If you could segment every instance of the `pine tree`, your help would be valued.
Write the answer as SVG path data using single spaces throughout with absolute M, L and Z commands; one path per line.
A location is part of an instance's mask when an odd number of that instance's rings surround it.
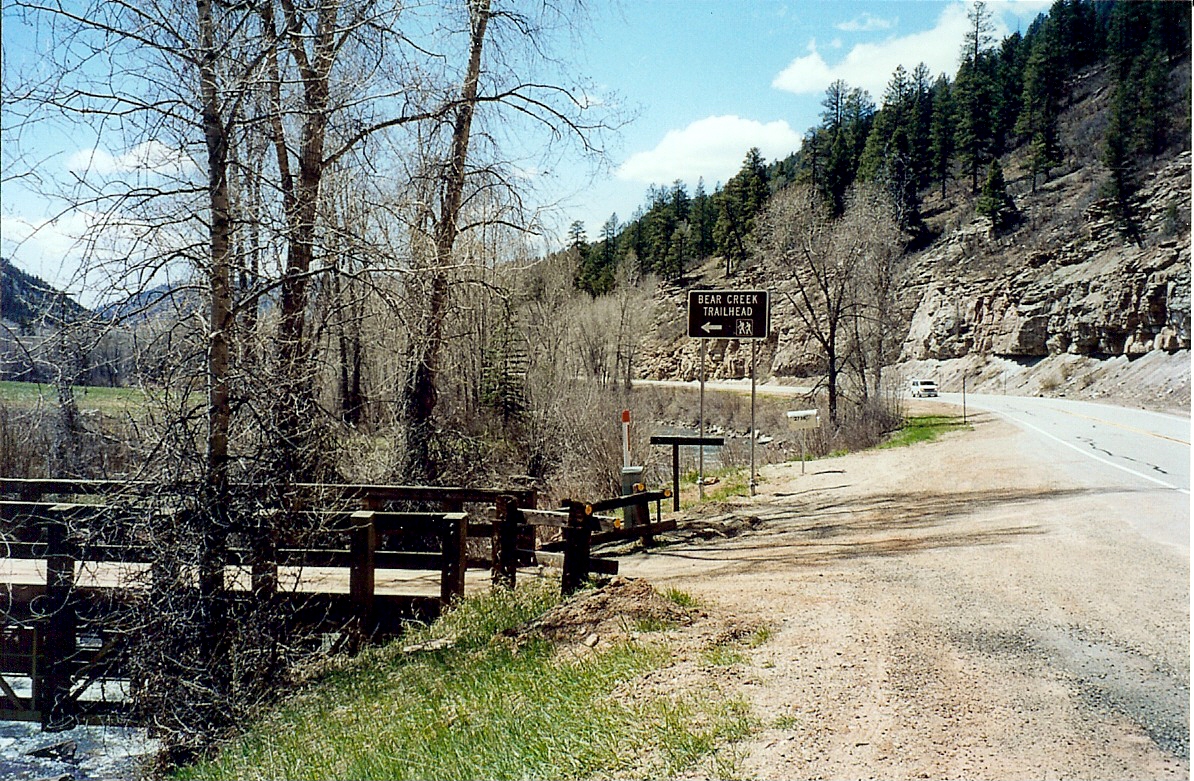
M 706 193 L 703 179 L 699 179 L 693 195 L 690 210 L 690 221 L 693 231 L 694 253 L 696 257 L 703 258 L 711 256 L 716 250 L 716 245 L 714 239 L 714 228 L 717 217 L 717 209 L 712 197 Z
M 988 166 L 987 176 L 979 198 L 976 203 L 976 212 L 990 219 L 993 227 L 997 230 L 1004 228 L 1012 223 L 1017 215 L 1017 209 L 1007 190 L 1006 183 L 1002 167 L 997 159 L 993 159 Z
M 1026 66 L 1031 45 L 1028 39 L 1016 32 L 1002 41 L 995 65 L 994 104 L 992 114 L 992 154 L 997 156 L 1007 151 L 1013 146 L 1014 136 L 1021 111 Z
M 823 162 L 822 173 L 818 186 L 829 203 L 834 217 L 842 214 L 845 208 L 846 195 L 856 177 L 875 114 L 874 104 L 866 92 L 857 88 L 852 89 L 840 79 L 831 83 L 822 102 L 822 117 L 825 139 L 820 149 Z
M 1116 87 L 1104 142 L 1102 161 L 1109 171 L 1108 179 L 1103 186 L 1103 192 L 1110 200 L 1113 214 L 1121 228 L 1128 236 L 1137 236 L 1131 199 L 1135 189 L 1135 173 L 1131 151 L 1130 108 L 1131 101 L 1125 82 Z
M 1017 132 L 1028 139 L 1030 147 L 1030 169 L 1032 176 L 1032 191 L 1036 192 L 1038 175 L 1048 179 L 1049 171 L 1061 162 L 1058 126 L 1064 85 L 1064 72 L 1058 52 L 1062 48 L 1057 44 L 1058 34 L 1051 22 L 1046 24 L 1043 31 L 1034 38 L 1031 52 L 1024 72 L 1020 114 L 1016 127 Z
M 932 95 L 932 110 L 930 126 L 929 157 L 930 180 L 940 183 L 942 199 L 946 196 L 946 188 L 950 175 L 954 153 L 954 141 L 956 132 L 952 94 L 952 87 L 947 77 L 941 73 L 934 85 Z
M 963 60 L 958 72 L 954 87 L 956 115 L 956 147 L 963 166 L 970 173 L 972 192 L 978 192 L 979 171 L 993 157 L 992 112 L 995 90 L 992 59 L 989 52 L 993 28 L 991 13 L 981 1 L 975 2 L 968 14 L 969 25 L 962 51 Z
M 734 266 L 745 261 L 748 255 L 749 237 L 753 230 L 756 217 L 766 204 L 769 193 L 766 170 L 759 150 L 753 147 L 747 154 L 741 169 L 714 198 L 717 211 L 713 234 L 717 251 L 725 259 L 727 279 L 732 273 Z
M 928 124 L 926 106 L 930 105 L 927 82 L 927 68 L 922 62 L 911 79 L 902 65 L 896 68 L 886 90 L 882 109 L 876 114 L 859 162 L 857 176 L 859 180 L 874 182 L 881 186 L 895 205 L 901 229 L 914 233 L 922 228 L 919 191 L 927 170 Z

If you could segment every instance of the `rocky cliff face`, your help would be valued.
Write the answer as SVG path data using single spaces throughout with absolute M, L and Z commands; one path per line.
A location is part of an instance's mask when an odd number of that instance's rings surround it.
M 1024 160 L 1015 155 L 1004 163 L 1010 190 L 1023 218 L 1020 223 L 997 235 L 988 221 L 974 217 L 974 201 L 965 183 L 953 184 L 946 199 L 930 193 L 923 208 L 927 225 L 939 236 L 925 249 L 905 257 L 899 303 L 905 325 L 900 360 L 910 370 L 959 358 L 968 364 L 990 358 L 1029 366 L 1043 358 L 1106 359 L 1108 368 L 1150 353 L 1189 355 L 1191 323 L 1191 153 L 1184 151 L 1154 166 L 1137 192 L 1138 241 L 1129 240 L 1116 225 L 1098 189 L 1107 172 L 1098 161 L 1098 123 L 1070 122 L 1070 149 L 1078 150 L 1067 168 L 1033 190 Z M 798 319 L 784 293 L 792 283 L 757 263 L 724 280 L 720 260 L 714 257 L 681 284 L 662 288 L 655 323 L 640 352 L 638 374 L 644 378 L 694 380 L 699 376 L 700 341 L 685 336 L 686 293 L 690 287 L 772 290 L 772 330 L 769 339 L 755 343 L 756 377 L 812 377 L 822 372 L 822 353 Z M 750 376 L 751 343 L 714 339 L 707 343 L 706 378 L 725 379 Z M 1074 110 L 1096 119 L 1100 114 L 1086 101 Z
M 906 360 L 945 359 L 976 353 L 1010 356 L 1041 357 L 1065 353 L 1093 356 L 1138 356 L 1153 350 L 1174 351 L 1190 347 L 1190 152 L 1185 152 L 1154 172 L 1139 192 L 1141 242 L 1128 242 L 1117 229 L 1103 201 L 1080 202 L 1090 186 L 1061 178 L 1051 183 L 1036 208 L 1046 215 L 1038 226 L 1028 226 L 1003 237 L 993 236 L 985 223 L 977 220 L 952 232 L 913 260 L 905 300 L 917 300 L 901 356 Z

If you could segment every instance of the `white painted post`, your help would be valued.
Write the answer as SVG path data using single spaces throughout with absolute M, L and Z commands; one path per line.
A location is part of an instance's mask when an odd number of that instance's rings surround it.
M 629 434 L 628 432 L 630 419 L 630 410 L 623 410 L 621 418 L 622 424 L 622 439 L 623 461 L 623 468 L 626 469 L 630 467 Z

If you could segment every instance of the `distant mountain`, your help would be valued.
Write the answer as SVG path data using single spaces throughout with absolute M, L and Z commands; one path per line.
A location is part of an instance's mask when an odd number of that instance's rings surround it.
M 161 317 L 176 318 L 196 312 L 201 304 L 197 291 L 191 287 L 166 284 L 162 284 L 145 290 L 134 293 L 122 302 L 105 304 L 97 308 L 97 314 L 103 319 L 123 322 L 152 320 Z
M 58 290 L 40 278 L 17 269 L 8 259 L 0 258 L 0 319 L 22 326 L 28 326 L 39 321 L 52 324 L 77 320 L 90 315 L 89 311 L 66 294 Z

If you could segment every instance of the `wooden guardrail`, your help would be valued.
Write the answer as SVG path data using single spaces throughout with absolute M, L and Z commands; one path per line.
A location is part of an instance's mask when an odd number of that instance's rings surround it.
M 185 487 L 177 488 L 177 506 L 145 500 L 163 493 L 161 486 L 110 481 L 0 479 L 0 512 L 0 559 L 44 561 L 45 583 L 8 584 L 0 649 L 0 718 L 40 720 L 48 729 L 121 713 L 119 703 L 84 702 L 80 697 L 92 682 L 121 673 L 119 637 L 105 629 L 105 616 L 131 589 L 124 585 L 83 586 L 77 576 L 83 564 L 140 564 L 143 581 L 169 583 L 195 589 L 216 588 L 234 600 L 259 595 L 287 605 L 294 620 L 335 631 L 354 624 L 361 637 L 399 632 L 402 617 L 429 617 L 464 592 L 466 568 L 489 567 L 494 586 L 514 587 L 519 568 L 532 564 L 560 567 L 562 592 L 576 592 L 592 573 L 617 574 L 617 561 L 591 555 L 592 545 L 609 540 L 651 536 L 674 527 L 674 521 L 625 527 L 620 519 L 603 513 L 625 507 L 657 505 L 668 492 L 643 492 L 592 503 L 570 501 L 558 510 L 537 510 L 533 491 L 372 485 L 297 485 L 287 512 L 311 519 L 310 527 L 319 529 L 318 541 L 283 538 L 249 547 L 225 546 L 214 563 L 219 584 L 212 586 L 211 576 L 164 569 L 133 531 L 148 513 L 186 514 Z M 347 567 L 349 593 L 289 592 L 279 588 L 279 567 Z M 440 572 L 439 594 L 432 598 L 376 593 L 377 573 L 389 569 L 430 570 Z M 389 550 L 384 540 L 403 536 L 435 539 L 434 550 Z M 248 584 L 228 589 L 219 573 L 229 567 L 249 569 Z M 4 674 L 28 677 L 32 692 L 23 697 L 3 678 Z M 537 545 L 536 529 L 558 528 L 561 540 Z M 469 555 L 469 540 L 488 540 L 489 555 Z M 442 510 L 400 509 L 401 505 L 437 503 Z
M 530 526 L 518 525 L 520 508 L 534 508 L 534 491 L 400 486 L 302 484 L 290 487 L 286 511 L 320 530 L 317 539 L 282 539 L 249 548 L 228 546 L 220 550 L 217 571 L 231 567 L 251 569 L 248 586 L 228 589 L 228 600 L 248 599 L 251 593 L 271 598 L 299 622 L 334 631 L 353 624 L 362 636 L 394 634 L 407 617 L 429 618 L 445 604 L 463 594 L 468 566 L 491 567 L 494 556 L 468 556 L 468 536 L 490 538 L 506 570 L 493 570 L 495 583 L 513 581 L 506 571 L 530 561 L 516 551 L 535 547 Z M 164 487 L 141 482 L 0 478 L 0 515 L 0 559 L 43 561 L 45 583 L 10 583 L 0 593 L 5 608 L 0 637 L 0 718 L 41 720 L 47 728 L 119 712 L 118 704 L 83 702 L 79 697 L 93 680 L 120 673 L 117 656 L 103 629 L 105 613 L 132 589 L 119 585 L 81 585 L 76 573 L 85 565 L 122 563 L 141 566 L 141 589 L 147 579 L 180 577 L 178 572 L 163 572 L 147 547 L 130 532 L 150 513 L 187 513 L 185 497 L 195 493 L 193 486 Z M 300 593 L 279 589 L 278 567 L 347 567 L 348 594 L 310 589 Z M 377 572 L 394 569 L 439 571 L 440 589 L 435 597 L 376 593 Z M 434 550 L 386 549 L 385 539 L 399 537 L 435 540 Z M 19 696 L 2 674 L 28 677 L 32 692 Z M 192 573 L 185 587 L 204 589 L 203 576 Z M 225 574 L 214 588 L 224 590 Z M 259 513 L 283 512 L 262 507 Z M 99 642 L 79 643 L 82 636 Z

